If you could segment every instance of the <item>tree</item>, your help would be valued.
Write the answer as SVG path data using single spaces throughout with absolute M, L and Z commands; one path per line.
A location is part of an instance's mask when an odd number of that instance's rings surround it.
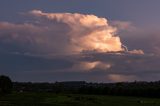
M 13 85 L 11 80 L 8 76 L 0 75 L 0 93 L 2 94 L 6 94 L 11 93 Z

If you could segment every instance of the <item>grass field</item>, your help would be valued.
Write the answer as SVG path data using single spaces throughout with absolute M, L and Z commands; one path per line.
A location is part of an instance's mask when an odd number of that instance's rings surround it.
M 86 95 L 68 94 L 61 94 L 43 93 L 13 93 L 13 94 L 2 96 L 0 96 L 0 106 L 160 106 L 160 99 L 144 98 L 131 97 L 113 96 L 108 96 L 90 95 Z

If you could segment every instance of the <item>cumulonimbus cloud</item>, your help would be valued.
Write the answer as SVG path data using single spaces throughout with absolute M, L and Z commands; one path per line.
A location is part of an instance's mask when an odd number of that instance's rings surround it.
M 55 21 L 60 23 L 64 23 L 69 26 L 70 30 L 68 32 L 65 36 L 69 36 L 69 42 L 68 42 L 73 51 L 79 52 L 86 51 L 92 51 L 94 50 L 100 52 L 117 51 L 121 51 L 123 50 L 121 42 L 119 37 L 114 35 L 116 34 L 116 29 L 110 26 L 108 23 L 107 19 L 103 18 L 100 18 L 94 15 L 87 15 L 75 13 L 76 14 L 68 13 L 45 13 L 41 11 L 37 10 L 35 10 L 28 12 L 32 15 L 38 17 L 36 18 L 46 19 L 51 21 Z
M 54 75 L 50 78 L 57 77 L 59 74 L 63 80 L 68 72 L 68 78 L 72 77 L 77 78 L 84 80 L 84 71 L 85 73 L 85 78 L 91 80 L 95 79 L 91 76 L 96 76 L 97 81 L 101 81 L 103 75 L 105 82 L 107 78 L 110 81 L 125 81 L 139 79 L 146 79 L 146 80 L 154 78 L 159 78 L 159 63 L 160 58 L 159 56 L 145 55 L 134 55 L 137 54 L 144 54 L 143 50 L 133 50 L 136 48 L 146 47 L 150 48 L 150 43 L 155 43 L 154 46 L 157 51 L 160 51 L 157 36 L 153 39 L 157 42 L 151 42 L 150 37 L 146 38 L 144 35 L 145 40 L 140 40 L 133 36 L 127 39 L 127 45 L 131 43 L 131 44 L 138 45 L 128 49 L 127 46 L 123 45 L 120 39 L 117 35 L 117 30 L 124 30 L 127 28 L 131 28 L 129 23 L 114 22 L 114 26 L 118 28 L 112 27 L 105 18 L 100 18 L 94 15 L 89 15 L 74 13 L 76 14 L 68 13 L 45 13 L 39 10 L 35 10 L 25 13 L 31 17 L 30 21 L 22 23 L 0 22 L 0 53 L 6 51 L 10 53 L 7 55 L 1 55 L 0 67 L 4 73 L 7 72 L 15 73 L 16 69 L 18 74 L 21 70 L 22 74 L 24 71 L 30 73 L 27 77 L 33 74 L 33 72 L 42 76 L 46 73 L 46 75 Z M 40 54 L 46 54 L 44 55 L 53 54 L 71 54 L 76 53 L 79 54 L 66 56 L 63 55 L 44 58 L 35 55 Z M 19 53 L 34 54 L 34 55 L 19 55 Z M 121 56 L 122 51 L 127 51 Z M 62 77 L 59 73 L 63 73 Z M 124 55 L 129 53 L 130 55 Z M 80 72 L 81 74 L 82 77 L 80 77 Z M 58 74 L 53 74 L 53 72 Z M 110 52 L 112 53 L 105 53 Z M 41 75 L 40 70 L 42 73 Z
M 113 27 L 108 24 L 108 20 L 104 18 L 100 18 L 94 15 L 87 15 L 75 13 L 74 14 L 70 13 L 46 13 L 39 10 L 33 10 L 31 11 L 24 14 L 26 14 L 32 17 L 33 19 L 32 21 L 28 23 L 18 24 L 6 22 L 0 22 L 0 40 L 3 46 L 4 45 L 8 45 L 10 49 L 2 47 L 4 50 L 8 49 L 6 50 L 17 52 L 26 52 L 34 54 L 38 53 L 59 54 L 65 54 L 78 53 L 86 51 L 107 52 L 112 52 L 123 51 L 122 43 L 121 43 L 120 39 L 116 34 L 116 28 Z

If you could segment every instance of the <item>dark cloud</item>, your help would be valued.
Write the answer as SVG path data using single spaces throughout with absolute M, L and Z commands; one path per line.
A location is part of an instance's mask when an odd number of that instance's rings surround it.
M 48 71 L 52 70 L 50 71 L 55 71 L 59 69 L 59 70 L 61 69 L 65 69 L 71 67 L 73 63 L 71 61 L 64 59 L 66 58 L 61 59 L 63 58 L 58 58 L 48 59 L 43 57 L 35 56 L 26 55 L 16 54 L 11 54 L 7 53 L 3 54 L 1 52 L 0 56 L 1 60 L 0 58 L 0 67 L 1 71 L 10 71 L 14 73 L 14 72 L 19 71 L 17 72 L 24 71 L 43 71 L 48 70 Z
M 100 82 L 105 82 L 124 81 L 145 80 L 149 81 L 152 80 L 158 80 L 160 73 L 159 69 L 160 67 L 160 56 L 143 55 L 121 54 L 96 53 L 94 54 L 79 54 L 75 55 L 54 57 L 55 56 L 49 57 L 42 57 L 26 55 L 14 54 L 6 54 L 6 53 L 0 55 L 1 60 L 0 61 L 1 66 L 0 64 L 1 73 L 4 73 L 10 75 L 14 80 L 25 81 L 54 81 L 75 80 L 82 80 Z
M 135 27 L 134 25 L 135 29 L 128 31 L 124 31 L 124 30 L 119 31 L 119 33 L 121 40 L 124 45 L 127 45 L 128 49 L 131 50 L 136 49 L 140 49 L 144 51 L 144 53 L 149 54 L 151 54 L 160 55 L 160 37 L 159 33 L 160 34 L 159 30 L 157 30 L 157 29 L 153 27 L 154 28 L 137 27 L 139 26 Z

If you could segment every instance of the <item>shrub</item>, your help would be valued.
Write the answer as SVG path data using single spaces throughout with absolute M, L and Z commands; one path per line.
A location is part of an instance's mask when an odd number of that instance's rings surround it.
M 11 80 L 8 76 L 0 75 L 0 93 L 2 94 L 6 94 L 11 93 L 13 85 L 12 86 L 12 81 Z

